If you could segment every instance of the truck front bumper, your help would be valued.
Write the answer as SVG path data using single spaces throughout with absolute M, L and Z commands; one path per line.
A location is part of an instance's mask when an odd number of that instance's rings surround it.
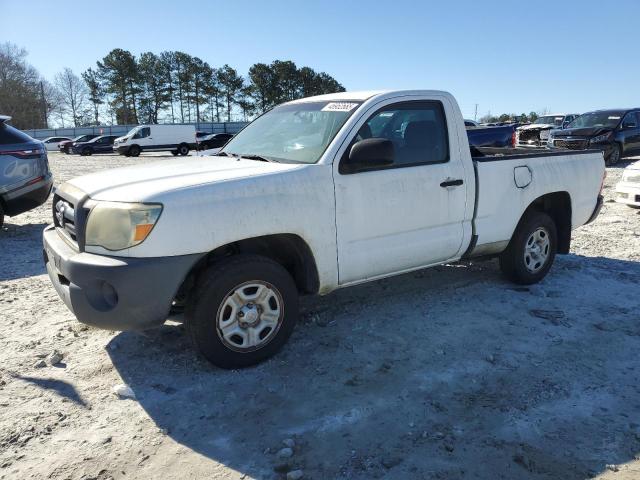
M 111 257 L 83 252 L 79 252 L 66 243 L 57 232 L 54 226 L 49 226 L 43 231 L 44 257 L 45 265 L 53 286 L 63 301 L 80 322 L 97 327 L 112 330 L 128 330 L 143 329 L 161 325 L 166 320 L 173 300 L 185 278 L 193 266 L 202 256 L 201 254 L 168 257 L 142 258 Z
M 616 196 L 615 200 L 616 202 L 637 207 L 640 207 L 640 185 L 631 185 L 627 183 L 619 183 L 616 188 Z

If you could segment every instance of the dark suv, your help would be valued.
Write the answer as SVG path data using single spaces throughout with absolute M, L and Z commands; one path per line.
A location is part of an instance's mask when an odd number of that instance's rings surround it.
M 119 136 L 115 135 L 102 135 L 85 142 L 73 142 L 71 149 L 73 153 L 85 156 L 94 154 L 95 153 L 112 153 L 114 141 Z
M 71 153 L 73 143 L 87 142 L 100 135 L 94 134 L 87 134 L 78 136 L 71 140 L 61 142 L 58 146 L 60 152 L 67 154 Z
M 616 164 L 622 156 L 640 153 L 640 108 L 627 109 L 603 110 L 590 112 L 583 114 L 569 124 L 565 130 L 555 130 L 551 132 L 548 143 L 549 147 L 556 147 L 583 150 L 584 149 L 598 149 L 603 151 L 607 165 Z
M 0 226 L 2 225 L 5 215 L 14 216 L 37 207 L 46 201 L 52 189 L 53 179 L 49 167 L 47 154 L 43 143 L 7 124 L 11 117 L 0 115 Z

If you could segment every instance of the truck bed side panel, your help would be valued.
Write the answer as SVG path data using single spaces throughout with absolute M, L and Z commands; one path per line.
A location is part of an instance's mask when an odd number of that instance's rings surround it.
M 572 210 L 572 229 L 585 224 L 594 210 L 604 173 L 604 161 L 601 153 L 589 153 L 573 154 L 569 153 L 565 155 L 529 155 L 516 156 L 504 159 L 497 157 L 482 158 L 475 161 L 478 179 L 478 199 L 475 223 L 477 239 L 476 254 L 496 253 L 505 248 L 525 210 L 536 199 L 546 194 L 557 192 L 566 192 L 570 195 Z M 525 186 L 522 177 L 527 177 L 526 168 L 531 172 L 531 182 Z M 518 175 L 521 187 L 516 186 L 516 175 Z

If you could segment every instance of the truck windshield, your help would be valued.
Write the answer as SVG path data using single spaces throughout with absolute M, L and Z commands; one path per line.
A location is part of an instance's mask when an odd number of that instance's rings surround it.
M 554 125 L 558 126 L 562 125 L 563 119 L 565 117 L 559 116 L 544 116 L 537 118 L 534 122 L 534 124 L 541 124 Z
M 569 124 L 569 128 L 583 128 L 600 127 L 615 128 L 624 114 L 624 112 L 611 111 L 609 112 L 592 112 L 583 114 Z
M 312 164 L 318 161 L 338 131 L 361 103 L 352 101 L 324 102 L 306 102 L 281 105 L 259 117 L 251 123 L 225 145 L 223 151 L 229 155 L 260 157 L 273 161 Z

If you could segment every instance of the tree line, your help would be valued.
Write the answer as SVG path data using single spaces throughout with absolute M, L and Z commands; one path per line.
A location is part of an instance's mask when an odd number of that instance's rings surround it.
M 478 122 L 485 123 L 514 122 L 517 123 L 532 123 L 539 117 L 538 113 L 532 111 L 528 115 L 525 113 L 520 114 L 520 115 L 512 113 L 508 114 L 503 114 L 496 116 L 489 113 L 480 118 Z
M 247 75 L 243 76 L 227 64 L 217 68 L 199 58 L 180 51 L 146 52 L 137 57 L 127 50 L 118 48 L 111 51 L 94 66 L 78 74 L 67 68 L 55 75 L 51 83 L 41 77 L 37 70 L 26 62 L 27 51 L 9 43 L 0 44 L 0 113 L 11 115 L 17 128 L 43 128 L 48 126 L 75 127 L 104 124 L 173 123 L 248 120 L 280 103 L 308 96 L 345 91 L 344 87 L 330 75 L 305 66 L 299 67 L 290 60 L 276 60 L 269 64 L 257 63 L 250 67 Z

